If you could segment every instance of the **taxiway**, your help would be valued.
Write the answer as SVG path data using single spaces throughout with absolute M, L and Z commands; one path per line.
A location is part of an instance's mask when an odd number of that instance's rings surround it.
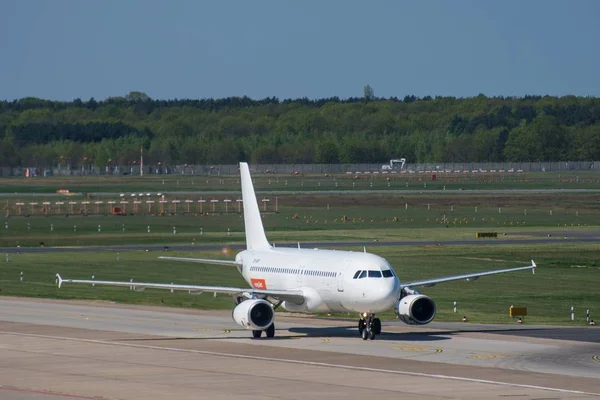
M 88 302 L 2 298 L 0 302 L 0 398 L 8 400 L 107 399 L 231 399 L 303 399 L 308 398 L 349 399 L 361 398 L 380 399 L 504 399 L 508 396 L 526 399 L 584 399 L 600 397 L 600 344 L 594 341 L 595 328 L 559 328 L 519 326 L 494 326 L 434 323 L 423 327 L 413 327 L 391 322 L 384 324 L 384 333 L 374 341 L 361 341 L 352 320 L 319 319 L 284 315 L 277 316 L 277 336 L 273 339 L 254 339 L 231 320 L 230 312 L 187 310 Z M 566 336 L 555 333 L 573 329 Z

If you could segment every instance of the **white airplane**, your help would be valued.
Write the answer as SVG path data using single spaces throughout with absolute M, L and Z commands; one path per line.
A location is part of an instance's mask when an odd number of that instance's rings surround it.
M 280 306 L 291 312 L 350 312 L 359 314 L 358 330 L 363 340 L 372 339 L 381 332 L 381 321 L 375 315 L 393 308 L 400 319 L 407 324 L 427 324 L 435 318 L 436 306 L 432 299 L 413 288 L 423 286 L 433 286 L 439 283 L 458 280 L 474 280 L 483 276 L 525 270 L 535 271 L 535 262 L 528 266 L 459 275 L 402 283 L 389 263 L 382 257 L 365 252 L 277 247 L 271 246 L 267 240 L 247 163 L 240 163 L 242 196 L 247 249 L 237 254 L 234 261 L 175 257 L 158 257 L 164 259 L 223 265 L 236 267 L 251 287 L 244 288 L 213 286 L 89 280 L 64 279 L 57 273 L 58 288 L 65 283 L 91 284 L 127 287 L 139 291 L 149 288 L 188 291 L 191 295 L 204 292 L 223 293 L 233 296 L 235 304 L 232 315 L 235 322 L 245 328 L 251 330 L 254 338 L 259 338 L 264 330 L 267 338 L 275 335 L 275 310 Z

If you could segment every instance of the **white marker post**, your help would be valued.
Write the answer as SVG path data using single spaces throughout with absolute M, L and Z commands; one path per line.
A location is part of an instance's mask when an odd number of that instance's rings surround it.
M 456 313 L 457 311 L 457 303 L 455 300 L 453 303 L 453 313 Z
M 266 212 L 267 210 L 267 203 L 271 201 L 269 200 L 271 199 L 265 198 L 262 199 L 263 207 L 263 211 Z
M 570 317 L 571 321 L 574 321 L 575 316 L 574 312 L 574 308 L 572 305 L 571 307 L 570 311 L 571 309 Z

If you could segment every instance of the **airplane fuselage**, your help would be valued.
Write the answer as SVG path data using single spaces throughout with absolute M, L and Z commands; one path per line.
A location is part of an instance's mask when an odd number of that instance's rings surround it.
M 343 312 L 378 313 L 392 309 L 399 298 L 400 290 L 400 282 L 390 265 L 384 258 L 369 253 L 316 249 L 273 248 L 266 250 L 245 250 L 236 255 L 236 261 L 244 263 L 241 272 L 245 280 L 255 289 L 286 290 L 302 290 L 306 301 L 302 304 L 285 302 L 281 305 L 289 311 L 306 312 Z

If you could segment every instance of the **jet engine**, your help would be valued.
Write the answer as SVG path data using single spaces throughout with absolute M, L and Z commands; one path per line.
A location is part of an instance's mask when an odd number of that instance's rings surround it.
M 436 312 L 436 306 L 433 300 L 426 295 L 418 294 L 413 294 L 401 298 L 395 307 L 395 311 L 398 316 L 404 323 L 414 325 L 421 325 L 430 323 L 434 319 Z
M 272 304 L 265 300 L 259 299 L 248 299 L 250 300 L 243 301 L 235 307 L 232 313 L 232 317 L 236 323 L 247 329 L 258 330 L 263 330 L 269 327 L 273 322 L 275 316 Z

